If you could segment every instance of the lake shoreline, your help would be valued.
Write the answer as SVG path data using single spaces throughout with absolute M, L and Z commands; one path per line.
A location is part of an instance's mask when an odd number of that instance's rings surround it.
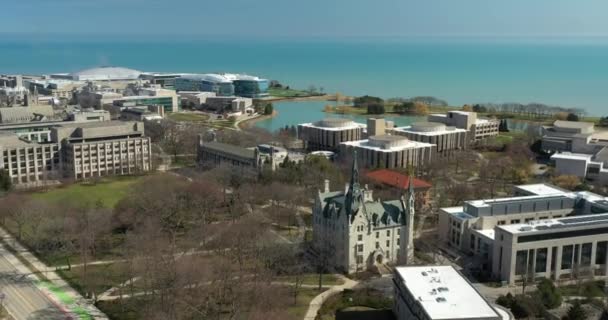
M 253 118 L 242 121 L 238 123 L 237 127 L 239 130 L 243 130 L 248 129 L 254 127 L 257 122 L 269 119 L 277 116 L 279 111 L 273 110 L 272 114 L 268 115 L 263 115 Z

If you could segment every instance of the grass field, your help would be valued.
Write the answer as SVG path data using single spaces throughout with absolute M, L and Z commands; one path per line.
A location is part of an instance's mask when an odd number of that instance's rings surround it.
M 169 118 L 175 121 L 184 122 L 204 122 L 208 120 L 209 118 L 207 115 L 198 113 L 192 113 L 188 112 L 190 113 L 172 113 L 168 115 Z
M 344 283 L 342 279 L 339 278 L 332 274 L 324 274 L 322 283 L 323 287 L 329 286 L 340 285 Z M 304 274 L 302 278 L 303 278 L 303 284 L 308 285 L 318 285 L 318 274 Z M 284 277 L 280 277 L 277 281 L 295 282 L 295 277 L 291 276 L 286 276 Z
M 57 187 L 44 192 L 37 192 L 32 194 L 33 197 L 39 199 L 57 203 L 60 202 L 65 202 L 78 205 L 95 205 L 99 203 L 104 207 L 109 208 L 113 208 L 120 200 L 126 196 L 131 186 L 138 181 L 144 178 L 143 176 L 131 176 L 129 177 L 117 177 L 104 179 L 95 183 L 89 182 L 78 183 Z
M 301 90 L 290 89 L 278 88 L 269 88 L 268 91 L 269 95 L 275 97 L 307 97 L 312 95 L 309 92 Z
M 122 263 L 114 263 L 116 264 L 98 265 L 90 265 L 87 267 L 88 281 L 88 289 L 93 291 L 97 294 L 100 294 L 111 288 L 121 284 L 129 279 L 123 274 L 122 269 L 126 266 Z M 70 270 L 61 270 L 57 272 L 78 291 L 83 295 L 85 291 L 83 280 L 83 267 L 74 267 Z
M 315 289 L 305 288 L 300 291 L 297 298 L 297 302 L 294 304 L 292 303 L 286 307 L 288 313 L 294 316 L 294 318 L 303 319 L 308 309 L 310 302 L 316 296 L 321 293 Z

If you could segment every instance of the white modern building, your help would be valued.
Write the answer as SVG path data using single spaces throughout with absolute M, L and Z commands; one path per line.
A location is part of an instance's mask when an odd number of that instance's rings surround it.
M 340 144 L 340 154 L 347 154 L 352 153 L 352 150 L 356 150 L 360 161 L 367 168 L 406 168 L 411 166 L 416 167 L 421 167 L 431 162 L 435 156 L 436 146 L 433 144 L 409 140 L 405 136 L 386 135 L 370 136 L 368 139 L 344 142 Z
M 547 126 L 543 127 L 542 147 L 546 152 L 555 152 L 551 157 L 555 164 L 557 174 L 564 175 L 574 175 L 583 179 L 588 179 L 604 183 L 608 183 L 608 131 L 596 131 L 592 122 L 559 121 L 554 122 L 553 126 Z
M 542 277 L 558 280 L 569 280 L 581 278 L 606 277 L 607 273 L 608 227 L 608 214 L 596 214 L 555 219 L 549 219 L 510 225 L 496 226 L 495 231 L 495 239 L 493 249 L 492 273 L 497 278 L 510 283 L 526 280 L 531 281 L 537 278 Z
M 310 151 L 316 151 L 320 150 L 329 151 L 339 151 L 341 143 L 349 141 L 355 141 L 363 139 L 364 132 L 366 125 L 355 122 L 349 119 L 339 118 L 329 118 L 312 123 L 304 123 L 298 125 L 298 135 L 299 139 L 303 140 L 306 149 Z
M 410 266 L 396 268 L 393 280 L 394 284 L 394 304 L 393 311 L 397 320 L 508 320 L 513 318 L 509 312 L 498 306 L 490 304 L 471 284 L 464 276 L 451 266 Z
M 458 128 L 467 130 L 468 132 L 469 139 L 477 141 L 490 137 L 499 135 L 499 129 L 500 121 L 496 119 L 490 119 L 478 118 L 477 113 L 473 112 L 459 111 L 450 111 L 445 114 L 432 114 L 428 116 L 428 122 L 434 122 L 441 123 Z
M 349 273 L 365 270 L 374 266 L 381 266 L 385 264 L 397 264 L 401 265 L 411 263 L 413 256 L 414 191 L 410 188 L 408 196 L 397 200 L 387 201 L 374 200 L 372 193 L 367 187 L 363 188 L 359 185 L 359 173 L 355 154 L 353 164 L 350 184 L 343 190 L 330 192 L 329 181 L 326 180 L 324 190 L 317 195 L 313 209 L 313 247 L 320 261 L 325 261 L 327 266 Z
M 139 79 L 142 72 L 137 70 L 121 67 L 103 66 L 105 67 L 99 67 L 82 70 L 76 72 L 65 74 L 55 74 L 51 75 L 52 78 L 63 79 L 70 79 L 76 81 L 114 81 L 135 80 Z
M 467 201 L 463 206 L 446 208 L 442 208 L 439 213 L 439 235 L 444 244 L 461 252 L 473 255 L 481 272 L 486 272 L 498 280 L 511 284 L 522 281 L 521 273 L 515 270 L 515 258 L 517 248 L 538 249 L 541 253 L 551 249 L 542 237 L 536 238 L 532 237 L 524 241 L 518 240 L 517 235 L 538 230 L 548 239 L 555 239 L 554 245 L 559 247 L 608 240 L 608 229 L 603 232 L 594 231 L 588 234 L 576 233 L 560 233 L 565 230 L 570 231 L 570 227 L 578 228 L 572 221 L 592 220 L 599 214 L 608 213 L 608 198 L 584 191 L 572 192 L 544 184 L 516 186 L 515 197 Z M 565 265 L 559 269 L 546 265 L 547 257 L 533 252 L 528 254 L 538 258 L 538 270 L 542 269 L 541 265 L 552 269 L 553 273 L 530 271 L 524 273 L 530 277 L 550 277 L 555 280 L 561 280 L 568 275 L 572 277 L 572 270 Z M 542 225 L 565 224 L 569 227 L 546 228 Z M 606 274 L 593 271 L 594 275 L 603 276 Z M 601 270 L 601 266 L 595 264 L 592 268 Z M 580 263 L 580 258 L 572 263 Z M 600 225 L 601 221 L 597 219 L 596 224 Z M 568 220 L 572 217 L 580 220 Z
M 428 143 L 435 145 L 437 154 L 448 154 L 452 151 L 466 149 L 468 144 L 467 131 L 466 129 L 458 128 L 452 126 L 448 126 L 442 123 L 432 122 L 416 122 L 409 126 L 395 128 L 390 131 L 392 134 L 397 135 L 404 136 L 413 141 Z

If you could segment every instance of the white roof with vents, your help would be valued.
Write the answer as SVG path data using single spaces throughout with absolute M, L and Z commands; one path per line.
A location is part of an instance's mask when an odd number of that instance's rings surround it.
M 396 271 L 404 281 L 405 286 L 425 311 L 430 319 L 500 319 L 501 317 L 465 278 L 451 266 L 425 266 L 419 267 L 397 267 Z
M 133 80 L 138 79 L 142 72 L 137 70 L 121 67 L 99 67 L 95 68 L 87 69 L 72 73 L 70 75 L 74 80 L 85 81 L 97 81 L 120 80 Z

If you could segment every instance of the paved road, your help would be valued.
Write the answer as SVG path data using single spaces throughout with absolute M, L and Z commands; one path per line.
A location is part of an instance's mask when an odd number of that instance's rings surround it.
M 13 255 L 5 249 L 4 245 L 0 245 L 0 291 L 4 294 L 5 298 L 3 303 L 8 312 L 17 320 L 21 320 L 40 319 L 45 320 L 68 319 L 65 313 L 60 310 L 45 294 L 37 288 L 32 277 L 27 274 L 22 265 L 16 267 L 14 259 L 10 259 Z

